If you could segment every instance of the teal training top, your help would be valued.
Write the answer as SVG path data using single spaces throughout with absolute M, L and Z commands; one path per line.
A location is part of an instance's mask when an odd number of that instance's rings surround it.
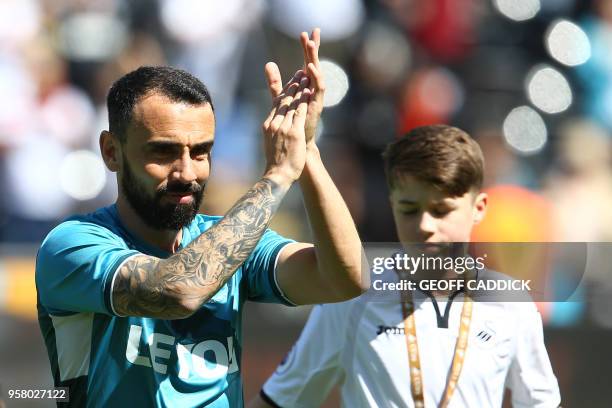
M 276 284 L 274 273 L 277 256 L 282 248 L 291 241 L 268 229 L 248 259 L 219 291 L 193 315 L 186 319 L 170 320 L 136 317 L 121 317 L 114 312 L 111 302 L 111 291 L 114 274 L 122 263 L 132 256 L 142 254 L 165 258 L 171 255 L 141 241 L 129 233 L 119 219 L 116 207 L 112 205 L 83 216 L 70 218 L 51 231 L 44 241 L 38 253 L 36 267 L 36 283 L 38 295 L 38 320 L 48 350 L 55 386 L 69 386 L 69 406 L 88 407 L 108 406 L 187 407 L 243 407 L 242 385 L 240 372 L 241 350 L 241 311 L 246 300 L 289 304 Z M 183 229 L 181 249 L 222 218 L 198 214 L 193 222 Z

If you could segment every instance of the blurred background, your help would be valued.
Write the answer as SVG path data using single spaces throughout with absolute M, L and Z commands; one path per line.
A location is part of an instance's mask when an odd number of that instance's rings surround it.
M 612 52 L 612 0 L 296 0 L 289 2 L 278 0 L 1 0 L 0 5 L 0 386 L 7 388 L 40 388 L 51 383 L 50 367 L 36 320 L 33 274 L 36 249 L 48 231 L 68 215 L 107 205 L 116 199 L 116 180 L 102 164 L 98 147 L 99 132 L 107 127 L 105 95 L 114 80 L 139 66 L 168 64 L 190 70 L 210 88 L 216 108 L 217 129 L 212 174 L 205 196 L 204 213 L 222 214 L 258 179 L 263 169 L 260 126 L 270 106 L 262 68 L 267 61 L 277 61 L 285 79 L 301 66 L 302 54 L 297 38 L 300 32 L 322 27 L 321 55 L 329 89 L 317 140 L 327 166 L 349 206 L 364 242 L 396 241 L 380 155 L 385 145 L 418 124 L 446 123 L 462 127 L 480 142 L 486 158 L 486 188 L 491 197 L 488 219 L 474 232 L 475 241 L 612 242 Z M 612 402 L 610 363 L 612 356 L 612 286 L 607 245 L 591 245 L 588 268 L 571 301 L 539 304 L 545 321 L 546 342 L 561 388 L 564 407 L 608 407 Z M 251 304 L 247 305 L 243 365 L 246 400 L 255 394 L 298 335 L 310 309 Z M 309 240 L 309 233 L 298 187 L 291 190 L 272 227 L 293 239 Z M 7 406 L 53 406 L 45 401 L 9 402 Z M 551 273 L 551 287 L 564 286 L 563 273 Z M 328 406 L 338 406 L 334 396 Z

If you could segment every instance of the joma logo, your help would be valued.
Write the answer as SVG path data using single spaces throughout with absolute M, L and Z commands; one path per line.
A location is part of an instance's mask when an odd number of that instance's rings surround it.
M 404 334 L 404 328 L 402 327 L 380 325 L 379 325 L 378 324 L 376 334 L 379 335 L 383 333 L 386 334 Z

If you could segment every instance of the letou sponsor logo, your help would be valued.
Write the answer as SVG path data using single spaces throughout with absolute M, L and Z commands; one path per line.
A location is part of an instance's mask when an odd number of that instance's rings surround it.
M 187 379 L 194 376 L 196 377 L 212 379 L 221 377 L 239 370 L 238 363 L 236 358 L 233 337 L 228 336 L 225 344 L 217 340 L 205 340 L 199 343 L 185 344 L 177 343 L 175 337 L 161 333 L 152 333 L 143 342 L 149 345 L 149 354 L 141 353 L 142 327 L 137 325 L 131 325 L 125 355 L 127 360 L 132 364 L 148 367 L 161 374 L 166 374 L 174 349 L 178 360 L 179 369 L 178 376 L 182 379 Z M 205 354 L 210 357 L 215 357 L 211 360 L 204 358 Z

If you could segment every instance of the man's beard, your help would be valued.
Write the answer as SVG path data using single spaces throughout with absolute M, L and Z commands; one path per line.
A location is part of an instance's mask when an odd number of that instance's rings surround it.
M 150 196 L 142 185 L 138 182 L 125 158 L 124 159 L 125 165 L 121 185 L 123 190 L 130 205 L 148 226 L 154 229 L 161 230 L 178 230 L 187 225 L 194 219 L 198 211 L 203 198 L 204 189 L 205 185 L 200 185 L 195 182 L 187 185 L 178 183 L 167 184 L 158 189 L 153 196 Z M 193 198 L 192 202 L 188 204 L 172 203 L 164 204 L 161 199 L 169 193 L 193 193 Z

